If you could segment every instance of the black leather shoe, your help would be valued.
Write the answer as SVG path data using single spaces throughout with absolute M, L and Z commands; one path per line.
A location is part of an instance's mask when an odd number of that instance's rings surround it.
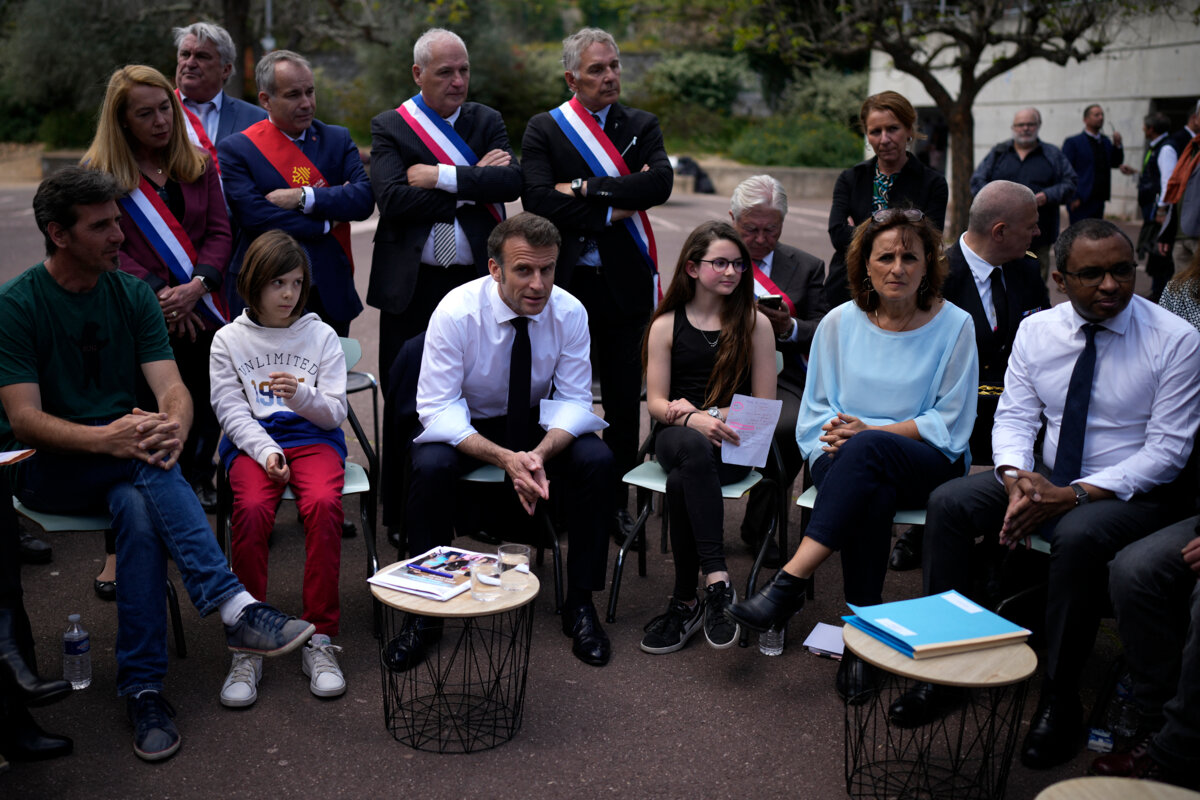
M 341 534 L 343 539 L 354 538 L 357 534 L 357 530 L 355 524 L 348 519 L 343 522 Z
M 633 528 L 635 524 L 635 520 L 625 508 L 619 508 L 615 514 L 615 524 L 613 530 L 613 537 L 615 542 L 620 545 L 623 545 L 629 533 Z
M 442 619 L 411 615 L 406 621 L 397 635 L 386 645 L 384 658 L 387 665 L 393 672 L 404 672 L 416 666 L 424 659 L 426 646 L 435 643 L 442 638 L 444 623 Z
M 888 710 L 889 718 L 894 725 L 903 728 L 914 728 L 926 725 L 942 717 L 963 699 L 963 693 L 960 689 L 928 683 L 918 683 L 891 703 Z
M 5 704 L 7 713 L 0 713 L 0 750 L 8 759 L 25 762 L 46 760 L 72 754 L 74 744 L 70 738 L 49 733 L 40 728 L 29 713 L 27 709 L 14 703 L 10 702 Z
M 23 564 L 46 564 L 52 561 L 53 553 L 51 545 L 35 537 L 26 531 L 22 530 L 19 537 L 20 558 Z
M 1082 728 L 1082 709 L 1078 699 L 1051 695 L 1043 698 L 1031 722 L 1029 731 L 1022 745 L 1021 764 L 1032 769 L 1045 769 L 1060 765 L 1071 759 L 1080 749 Z
M 766 586 L 755 595 L 740 603 L 735 603 L 725 609 L 726 616 L 736 622 L 758 632 L 764 631 L 773 626 L 781 627 L 804 606 L 807 580 L 793 576 L 785 571 L 780 569 Z
M 388 527 L 386 535 L 388 543 L 398 551 L 402 559 L 405 543 L 401 528 L 392 527 Z
M 923 537 L 921 529 L 915 526 L 910 526 L 900 533 L 891 552 L 889 560 L 889 568 L 894 571 L 907 571 L 919 568 L 921 564 Z
M 878 670 L 847 649 L 844 653 L 835 678 L 835 688 L 840 698 L 849 705 L 860 705 L 868 701 L 878 689 Z
M 206 514 L 214 514 L 217 509 L 217 494 L 215 490 L 209 482 L 197 482 L 192 484 L 193 491 Z
M 601 627 L 595 607 L 590 603 L 577 607 L 574 611 L 563 614 L 563 633 L 573 639 L 572 652 L 580 661 L 593 666 L 604 666 L 609 662 L 611 655 L 611 644 L 607 635 Z
M 94 578 L 93 585 L 94 592 L 99 599 L 110 602 L 115 601 L 116 597 L 116 581 L 102 581 Z
M 3 687 L 5 696 L 12 698 L 27 706 L 42 706 L 58 701 L 71 693 L 71 683 L 61 680 L 42 680 L 22 655 L 16 640 L 13 609 L 0 608 L 0 683 Z

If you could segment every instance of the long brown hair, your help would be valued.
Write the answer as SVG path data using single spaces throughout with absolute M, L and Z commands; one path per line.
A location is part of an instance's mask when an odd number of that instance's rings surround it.
M 119 68 L 110 76 L 100 113 L 96 132 L 92 142 L 81 162 L 85 166 L 112 174 L 128 193 L 138 188 L 141 178 L 130 136 L 125 128 L 124 120 L 131 89 L 139 84 L 165 90 L 172 107 L 173 127 L 167 147 L 166 171 L 169 177 L 181 183 L 193 183 L 204 173 L 208 154 L 192 145 L 187 135 L 182 107 L 169 82 L 158 70 L 148 66 L 135 64 Z
M 686 267 L 690 262 L 700 268 L 707 268 L 701 262 L 713 242 L 717 240 L 731 241 L 738 248 L 741 258 L 747 267 L 734 291 L 726 298 L 721 310 L 722 333 L 713 368 L 708 379 L 704 407 L 727 404 L 736 389 L 750 375 L 753 331 L 756 321 L 756 310 L 750 268 L 753 263 L 747 248 L 731 225 L 721 221 L 710 221 L 702 224 L 693 231 L 685 242 L 679 256 L 670 285 L 647 326 L 642 343 L 642 366 L 644 375 L 647 367 L 649 331 L 652 324 L 660 317 L 682 308 L 696 296 L 696 279 L 688 274 Z
M 1181 272 L 1175 275 L 1169 282 L 1173 289 L 1200 302 L 1200 250 L 1198 250 L 1187 267 Z

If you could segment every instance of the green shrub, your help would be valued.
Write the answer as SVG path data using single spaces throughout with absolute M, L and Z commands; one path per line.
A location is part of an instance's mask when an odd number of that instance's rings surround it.
M 90 143 L 94 135 L 96 126 L 96 112 L 55 109 L 45 114 L 38 129 L 38 139 L 46 144 L 48 149 L 71 148 L 86 148 Z
M 740 162 L 771 166 L 847 167 L 863 158 L 863 138 L 842 125 L 810 114 L 796 116 L 776 117 L 748 122 L 742 134 L 735 139 L 729 154 Z
M 660 60 L 646 73 L 638 88 L 638 92 L 647 96 L 651 104 L 662 106 L 689 106 L 703 109 L 709 112 L 729 113 L 749 73 L 744 58 L 699 52 L 690 52 Z

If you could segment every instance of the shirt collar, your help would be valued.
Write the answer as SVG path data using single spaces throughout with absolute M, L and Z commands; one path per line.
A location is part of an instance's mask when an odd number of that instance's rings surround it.
M 1097 324 L 1115 334 L 1124 335 L 1129 327 L 1134 307 L 1139 298 L 1135 295 L 1121 312 L 1115 316 Z M 1083 319 L 1072 304 L 1071 309 L 1071 322 L 1073 331 L 1079 331 L 1084 325 L 1091 324 L 1090 320 Z
M 965 233 L 960 235 L 959 242 L 960 248 L 969 267 L 977 283 L 983 282 L 989 280 L 992 272 L 998 265 L 994 265 L 989 263 L 976 253 L 966 244 Z
M 1169 137 L 1169 132 L 1164 132 L 1149 142 L 1148 146 L 1152 148 L 1159 142 Z
M 1092 139 L 1096 141 L 1102 141 L 1102 134 L 1093 134 L 1085 128 L 1083 131 L 1083 133 Z
M 771 250 L 760 262 L 760 269 L 769 276 L 773 265 L 774 250 Z
M 589 111 L 588 113 L 599 117 L 600 121 L 600 127 L 603 129 L 606 123 L 607 117 L 612 108 L 612 104 L 609 105 L 598 111 Z
M 210 101 L 213 105 L 215 111 L 219 112 L 222 107 L 224 96 L 224 92 L 222 91 L 216 94 Z M 189 102 L 196 106 L 200 106 L 204 104 L 193 99 L 189 98 L 180 91 L 180 96 L 184 102 Z

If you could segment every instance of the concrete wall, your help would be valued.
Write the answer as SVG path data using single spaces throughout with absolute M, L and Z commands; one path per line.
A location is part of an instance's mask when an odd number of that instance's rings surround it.
M 1126 162 L 1139 168 L 1145 150 L 1141 119 L 1151 110 L 1150 98 L 1179 97 L 1194 100 L 1200 95 L 1197 68 L 1200 63 L 1200 29 L 1187 14 L 1174 18 L 1159 13 L 1122 22 L 1112 44 L 1101 54 L 1082 63 L 1072 62 L 1064 67 L 1040 60 L 1029 61 L 986 85 L 974 105 L 975 129 L 974 163 L 978 164 L 996 142 L 1011 137 L 1010 124 L 1016 110 L 1033 105 L 1042 113 L 1043 122 L 1040 137 L 1060 147 L 1064 139 L 1082 130 L 1082 110 L 1091 103 L 1101 103 L 1106 113 L 1105 132 L 1119 131 L 1125 139 Z M 933 106 L 932 99 L 914 77 L 893 70 L 889 56 L 876 51 L 871 58 L 870 93 L 891 89 L 904 94 L 915 106 Z M 1113 199 L 1105 209 L 1108 215 L 1136 217 L 1136 179 L 1113 171 Z M 958 76 L 948 71 L 941 78 L 951 91 L 957 91 Z
M 831 201 L 836 180 L 842 168 L 803 168 L 769 167 L 723 163 L 714 164 L 703 161 L 699 162 L 712 181 L 717 195 L 729 197 L 738 184 L 750 176 L 767 173 L 781 182 L 789 199 L 809 199 Z

